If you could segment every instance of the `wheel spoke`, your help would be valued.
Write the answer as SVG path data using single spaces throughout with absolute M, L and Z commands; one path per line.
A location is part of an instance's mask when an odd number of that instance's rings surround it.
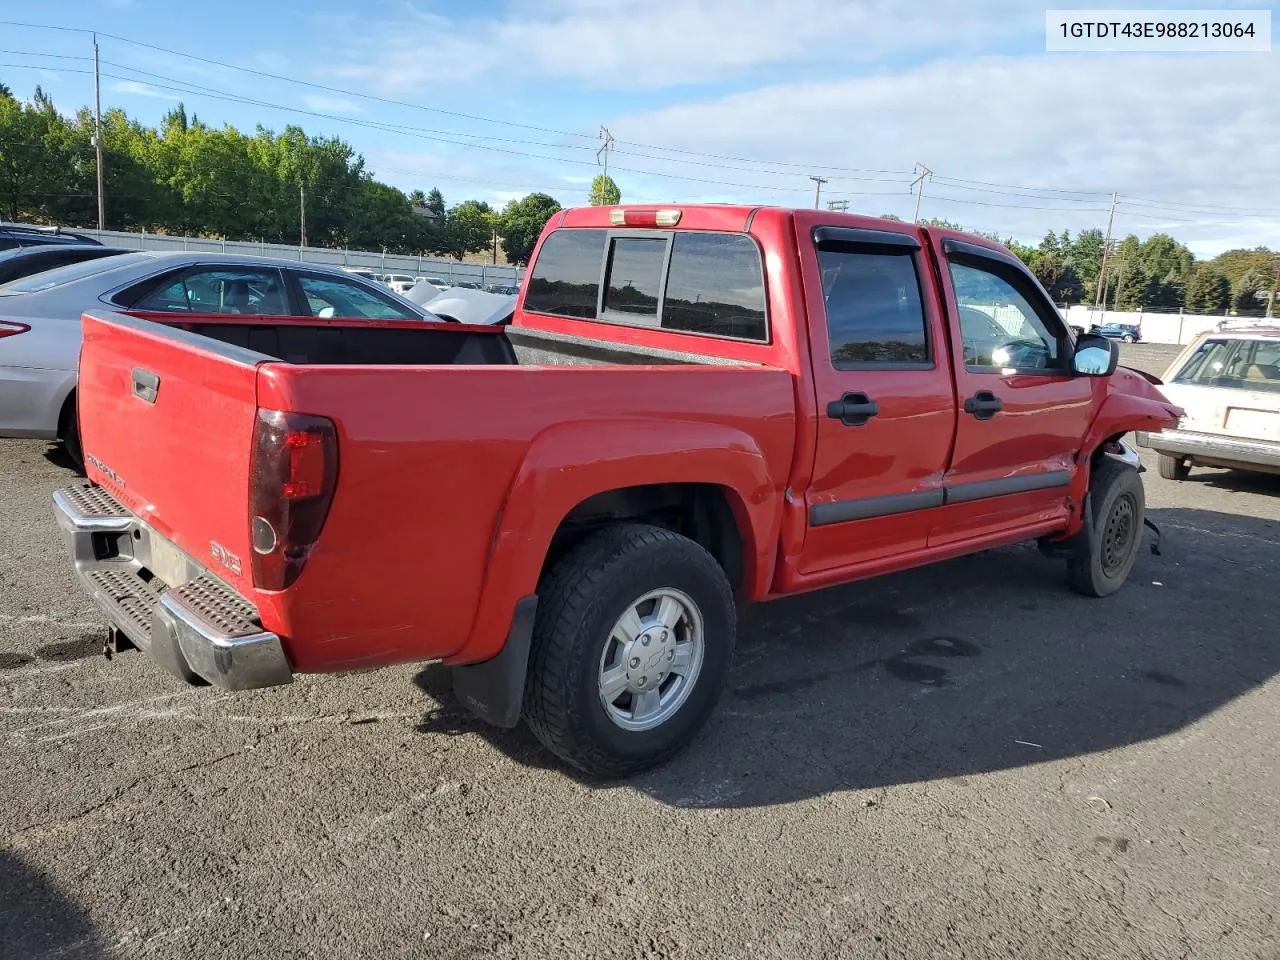
M 658 690 L 650 690 L 638 695 L 635 699 L 632 714 L 633 720 L 642 721 L 657 713 L 661 706 L 661 699 Z
M 607 702 L 612 703 L 625 691 L 628 683 L 625 664 L 605 671 L 600 678 L 600 690 L 603 697 Z
M 687 674 L 693 662 L 693 653 L 692 644 L 685 643 L 677 645 L 675 652 L 675 657 L 670 666 L 670 672 L 682 676 Z
M 616 624 L 612 635 L 617 638 L 625 644 L 631 643 L 645 630 L 644 625 L 633 606 L 626 611 Z
M 670 596 L 662 596 L 655 607 L 653 618 L 663 626 L 670 630 L 674 630 L 684 613 L 683 608 L 679 602 Z

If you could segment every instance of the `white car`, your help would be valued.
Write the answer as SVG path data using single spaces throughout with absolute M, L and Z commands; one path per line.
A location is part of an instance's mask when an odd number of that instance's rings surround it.
M 1186 480 L 1193 465 L 1280 474 L 1280 326 L 1252 325 L 1204 333 L 1197 337 L 1166 370 L 1161 392 L 1187 412 L 1177 429 L 1154 433 L 1136 433 L 1137 444 L 1159 452 L 1159 474 L 1166 479 Z
M 417 281 L 415 277 L 404 274 L 385 274 L 382 281 L 392 290 L 397 293 L 403 295 L 413 288 Z
M 441 278 L 433 276 L 421 276 L 416 278 L 416 281 L 427 284 L 434 287 L 441 292 L 450 289 L 449 282 Z
M 360 276 L 335 268 L 287 260 L 210 253 L 138 251 L 64 266 L 0 286 L 0 437 L 61 439 L 74 460 L 80 457 L 75 400 L 82 313 L 95 308 L 175 313 L 207 313 L 385 320 L 442 321 L 432 311 Z

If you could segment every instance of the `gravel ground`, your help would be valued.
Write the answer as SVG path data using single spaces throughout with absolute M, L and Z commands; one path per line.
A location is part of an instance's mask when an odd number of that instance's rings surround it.
M 1143 552 L 1128 588 L 1104 602 L 1068 593 L 1061 566 L 1022 546 L 746 611 L 731 688 L 694 748 L 666 767 L 624 783 L 590 784 L 554 765 L 525 732 L 498 733 L 476 725 L 454 703 L 442 670 L 405 667 L 358 675 L 306 678 L 284 688 L 239 694 L 182 687 L 138 653 L 102 659 L 103 623 L 75 582 L 52 520 L 47 495 L 72 475 L 44 444 L 0 440 L 0 957 L 557 958 L 1277 957 L 1280 907 L 1280 689 L 1274 576 L 1280 551 L 1280 479 L 1199 469 L 1182 485 L 1145 474 L 1151 516 L 1164 532 L 1162 555 Z M 1171 350 L 1143 344 L 1126 350 L 1126 360 L 1160 373 Z

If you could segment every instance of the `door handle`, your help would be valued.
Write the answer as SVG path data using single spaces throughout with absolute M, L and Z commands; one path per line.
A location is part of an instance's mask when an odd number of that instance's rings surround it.
M 878 403 L 870 399 L 865 393 L 857 392 L 845 393 L 841 399 L 829 402 L 827 409 L 828 417 L 839 420 L 846 426 L 860 426 L 865 424 L 869 418 L 877 415 L 879 411 Z
M 990 391 L 983 390 L 964 401 L 964 411 L 974 416 L 979 420 L 989 420 L 1003 408 L 1003 402 Z
M 136 367 L 131 370 L 132 392 L 134 396 L 150 404 L 154 404 L 157 398 L 160 379 L 158 375 L 153 372 L 140 367 Z

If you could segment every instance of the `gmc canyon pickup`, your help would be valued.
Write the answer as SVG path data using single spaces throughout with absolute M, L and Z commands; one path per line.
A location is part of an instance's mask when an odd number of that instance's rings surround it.
M 55 493 L 56 510 L 79 576 L 111 622 L 111 642 L 141 647 L 178 678 L 235 690 L 287 683 L 296 672 L 345 671 L 432 659 L 452 666 L 459 699 L 488 722 L 511 727 L 523 718 L 552 753 L 594 775 L 623 775 L 665 759 L 691 739 L 715 706 L 733 653 L 738 607 L 1030 539 L 1065 561 L 1071 588 L 1101 598 L 1123 585 L 1142 542 L 1145 497 L 1136 458 L 1120 437 L 1175 425 L 1181 413 L 1144 377 L 1117 365 L 1117 347 L 1101 336 L 1074 336 L 1033 275 L 1002 246 L 957 232 L 826 211 L 710 206 L 580 208 L 556 214 L 543 230 L 510 327 L 305 320 L 86 314 L 80 369 L 80 421 L 88 482 Z

